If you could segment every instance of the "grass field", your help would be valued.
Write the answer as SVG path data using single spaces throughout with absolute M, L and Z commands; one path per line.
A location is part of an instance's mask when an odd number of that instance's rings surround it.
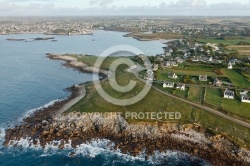
M 224 99 L 223 96 L 223 90 L 214 88 L 207 88 L 206 93 L 205 99 L 206 103 L 210 104 L 217 107 L 217 108 L 221 108 L 226 111 L 233 114 L 238 115 L 242 117 L 245 117 L 250 119 L 250 104 L 244 103 L 242 103 L 239 99 L 239 98 L 232 100 L 230 99 Z M 239 97 L 239 93 L 236 93 L 238 96 Z
M 183 37 L 183 35 L 178 34 L 162 33 L 154 33 L 150 34 L 142 33 L 134 33 L 127 35 L 130 37 L 135 37 L 139 38 L 143 40 L 153 40 L 168 39 L 166 40 L 173 39 L 182 39 Z
M 194 71 L 209 72 L 214 72 L 214 69 L 209 67 L 195 66 L 195 64 L 191 65 L 193 66 L 181 66 L 175 67 L 172 69 L 183 70 Z
M 250 42 L 250 39 L 239 39 L 225 40 L 213 38 L 209 38 L 211 39 L 199 39 L 196 41 L 203 43 L 208 43 L 217 44 L 221 44 L 219 43 L 226 45 L 236 45 L 240 42 L 242 41 L 245 42 Z
M 250 104 L 246 103 L 243 103 L 239 100 L 222 99 L 222 108 L 227 111 L 231 112 L 242 117 L 248 117 L 246 118 L 250 119 Z
M 237 87 L 241 88 L 250 89 L 250 82 L 246 79 L 245 78 L 245 77 L 236 71 L 234 70 L 223 69 L 222 71 L 224 74 L 224 75 L 228 77 L 233 84 Z
M 186 99 L 188 97 L 188 93 L 189 89 L 187 87 L 185 91 L 184 91 L 177 89 L 175 90 L 173 94 L 179 97 Z
M 87 94 L 84 99 L 80 101 L 69 110 L 68 112 L 78 111 L 76 112 L 124 112 L 128 111 L 133 112 L 155 112 L 164 111 L 173 112 L 177 111 L 182 114 L 182 118 L 175 122 L 182 123 L 197 123 L 211 130 L 215 133 L 219 134 L 223 133 L 227 135 L 232 139 L 242 146 L 246 144 L 250 145 L 250 129 L 244 127 L 214 115 L 185 103 L 167 96 L 153 89 L 151 89 L 148 95 L 144 99 L 137 103 L 133 105 L 127 106 L 118 106 L 111 104 L 102 98 L 96 90 L 92 83 L 86 84 Z M 101 84 L 104 90 L 109 94 L 114 97 L 118 98 L 125 99 L 129 98 L 138 94 L 144 86 L 144 83 L 136 79 L 134 75 L 130 73 L 127 73 L 123 70 L 125 66 L 120 66 L 117 71 L 117 80 L 118 84 L 123 85 L 127 84 L 129 80 L 136 80 L 137 84 L 135 88 L 130 92 L 124 93 L 120 93 L 112 89 L 108 81 L 103 80 Z M 202 90 L 198 89 L 191 89 L 193 97 L 189 96 L 189 98 L 198 99 L 194 94 L 200 94 Z M 85 63 L 93 64 L 93 58 L 85 57 L 80 59 Z M 116 58 L 112 59 L 108 59 L 103 66 L 104 68 Z M 174 92 L 184 96 L 186 92 L 181 93 L 177 91 Z M 245 143 L 238 140 L 239 138 L 245 141 Z M 152 121 L 145 120 L 144 121 L 150 122 Z M 232 108 L 236 108 L 235 106 Z
M 214 88 L 206 88 L 205 102 L 214 106 L 218 108 L 220 108 L 222 103 L 222 93 L 220 89 Z
M 205 71 L 193 70 L 179 69 L 175 69 L 169 68 L 171 69 L 161 69 L 157 71 L 157 76 L 158 80 L 164 80 L 168 81 L 167 80 L 166 76 L 168 76 L 168 73 L 171 72 L 176 73 L 178 75 L 186 75 L 195 76 L 206 75 L 212 77 L 224 77 L 221 75 L 219 75 L 212 71 Z
M 182 82 L 182 79 L 179 75 L 177 79 L 173 79 L 168 77 L 169 72 L 173 72 L 170 70 L 159 69 L 156 73 L 155 75 L 157 79 L 157 80 L 169 82 L 176 82 L 174 83 Z
M 187 99 L 194 102 L 199 103 L 201 103 L 203 98 L 202 96 L 202 92 L 203 88 L 202 87 L 198 87 L 192 86 L 188 88 L 190 89 L 189 90 Z
M 227 48 L 238 51 L 240 55 L 246 55 L 246 56 L 250 55 L 250 45 L 231 45 L 233 46 L 228 46 Z

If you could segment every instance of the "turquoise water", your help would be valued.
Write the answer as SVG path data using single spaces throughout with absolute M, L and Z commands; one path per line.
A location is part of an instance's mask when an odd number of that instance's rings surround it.
M 125 44 L 134 46 L 140 49 L 145 53 L 149 55 L 153 55 L 163 53 L 163 44 L 156 41 L 144 42 L 138 41 L 132 38 L 127 38 L 123 37 L 124 33 L 114 32 L 96 31 L 93 36 L 56 36 L 57 42 L 47 41 L 23 42 L 7 41 L 6 38 L 23 38 L 27 39 L 44 36 L 39 34 L 16 34 L 5 36 L 0 36 L 0 143 L 3 143 L 4 129 L 12 126 L 18 122 L 28 113 L 36 108 L 41 107 L 54 101 L 64 99 L 70 94 L 62 90 L 70 86 L 92 80 L 92 74 L 83 74 L 73 70 L 62 66 L 63 61 L 54 61 L 48 60 L 45 54 L 49 52 L 54 53 L 83 53 L 87 54 L 98 55 L 107 48 L 121 44 Z M 123 155 L 118 151 L 108 148 L 105 140 L 101 140 L 79 147 L 76 151 L 78 155 L 74 158 L 68 157 L 68 153 L 74 150 L 70 148 L 62 151 L 49 145 L 45 150 L 38 147 L 29 147 L 27 143 L 23 140 L 18 143 L 23 147 L 12 148 L 5 148 L 0 144 L 0 165 L 53 165 L 70 165 L 74 166 L 79 165 L 164 165 L 168 164 L 177 165 L 192 165 L 196 163 L 191 158 L 183 154 L 168 152 L 166 148 L 166 153 L 157 155 L 149 161 L 145 161 L 143 154 L 135 158 L 127 155 Z M 195 164 L 201 163 L 201 161 Z

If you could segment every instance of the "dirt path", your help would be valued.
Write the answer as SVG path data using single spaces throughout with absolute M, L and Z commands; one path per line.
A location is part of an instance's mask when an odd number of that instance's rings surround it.
M 68 111 L 68 110 L 82 99 L 85 97 L 86 93 L 86 89 L 84 85 L 80 85 L 79 87 L 80 91 L 79 89 L 79 95 L 75 98 L 71 100 L 66 104 L 59 110 L 58 111 L 56 115 L 54 116 L 56 117 L 60 117 L 64 112 Z

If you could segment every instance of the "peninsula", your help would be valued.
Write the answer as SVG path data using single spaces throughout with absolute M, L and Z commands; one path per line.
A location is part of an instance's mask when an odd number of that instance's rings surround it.
M 154 151 L 159 151 L 164 152 L 166 149 L 179 152 L 184 152 L 196 157 L 195 160 L 205 159 L 209 163 L 215 165 L 230 165 L 233 163 L 236 165 L 249 165 L 250 152 L 244 148 L 239 147 L 237 143 L 228 135 L 217 130 L 217 132 L 205 127 L 198 123 L 191 123 L 188 119 L 193 117 L 185 117 L 189 114 L 207 114 L 198 108 L 194 108 L 189 105 L 166 96 L 153 89 L 151 90 L 149 95 L 141 102 L 132 106 L 120 107 L 111 105 L 103 100 L 95 91 L 92 82 L 82 85 L 76 85 L 68 89 L 73 93 L 66 100 L 57 102 L 53 105 L 36 111 L 32 116 L 24 119 L 24 123 L 6 131 L 5 142 L 5 146 L 15 145 L 18 146 L 18 140 L 25 138 L 35 145 L 45 147 L 46 144 L 52 144 L 63 150 L 65 145 L 71 143 L 71 146 L 76 147 L 83 143 L 89 142 L 94 139 L 107 139 L 115 143 L 115 148 L 120 149 L 123 153 L 135 156 L 143 151 L 147 154 L 145 157 L 146 161 L 149 156 L 153 155 Z M 125 111 L 137 111 L 139 109 L 146 111 L 148 109 L 158 111 L 160 107 L 165 111 L 173 111 L 177 109 L 183 114 L 180 121 L 155 121 L 126 119 L 124 115 Z M 89 56 L 61 55 L 48 53 L 47 56 L 51 59 L 63 60 L 66 61 L 66 66 L 71 67 L 84 72 L 89 72 L 94 69 L 91 65 L 98 58 L 94 56 Z M 123 66 L 117 72 L 119 73 L 118 82 L 122 83 L 125 79 L 136 79 L 133 73 L 129 73 L 124 70 L 127 66 Z M 113 61 L 117 58 L 111 56 L 102 67 L 102 74 L 107 74 L 104 69 Z M 230 123 L 225 120 L 221 121 L 222 120 L 214 115 L 210 115 L 215 122 L 220 119 L 221 122 Z M 109 89 L 109 85 L 104 78 L 102 84 L 106 90 Z M 136 91 L 140 89 L 143 84 L 140 80 L 137 80 L 139 85 L 136 87 Z M 72 150 L 71 157 L 75 157 L 75 152 Z M 134 95 L 130 93 L 122 97 Z M 200 121 L 198 115 L 196 121 Z M 169 103 L 176 103 L 170 106 Z M 186 108 L 183 111 L 179 108 Z M 244 129 L 239 127 L 239 130 Z

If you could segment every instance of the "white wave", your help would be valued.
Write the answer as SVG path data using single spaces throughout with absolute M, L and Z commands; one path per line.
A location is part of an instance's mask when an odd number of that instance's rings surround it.
M 99 155 L 112 156 L 116 156 L 120 158 L 123 162 L 132 161 L 134 161 L 147 162 L 154 165 L 163 164 L 161 163 L 170 159 L 170 162 L 174 162 L 178 163 L 178 161 L 179 161 L 186 158 L 191 158 L 193 157 L 185 153 L 179 152 L 175 152 L 171 151 L 161 152 L 156 151 L 155 150 L 154 155 L 150 156 L 149 157 L 147 161 L 146 161 L 145 157 L 147 156 L 144 151 L 139 154 L 135 157 L 128 154 L 123 154 L 120 149 L 115 149 L 115 144 L 109 140 L 103 139 L 96 139 L 89 142 L 85 144 L 80 145 L 75 148 L 73 148 L 71 144 L 73 142 L 69 141 L 67 142 L 69 143 L 64 142 L 65 149 L 61 150 L 59 148 L 60 143 L 61 145 L 61 141 L 52 141 L 51 143 L 47 143 L 45 147 L 43 149 L 41 146 L 39 141 L 36 142 L 38 142 L 35 146 L 30 138 L 25 139 L 21 139 L 18 141 L 11 141 L 10 149 L 11 148 L 15 146 L 20 147 L 25 151 L 29 150 L 33 150 L 40 151 L 43 153 L 39 157 L 44 157 L 56 155 L 65 155 L 70 157 L 71 152 L 74 152 L 75 155 L 79 155 L 84 157 L 93 158 L 97 157 Z M 206 165 L 205 161 L 203 165 Z
M 0 128 L 0 149 L 2 146 L 4 141 L 5 133 L 5 129 L 4 128 Z
M 51 106 L 57 102 L 63 101 L 61 100 L 63 99 L 59 100 L 61 99 L 58 99 L 54 100 L 40 107 L 32 109 L 26 112 L 22 115 L 20 119 L 17 120 L 20 122 L 22 122 L 24 119 L 29 117 L 33 115 L 35 112 L 44 108 L 49 108 L 47 107 Z
M 4 128 L 0 128 L 0 140 L 2 140 L 5 136 L 5 129 Z

